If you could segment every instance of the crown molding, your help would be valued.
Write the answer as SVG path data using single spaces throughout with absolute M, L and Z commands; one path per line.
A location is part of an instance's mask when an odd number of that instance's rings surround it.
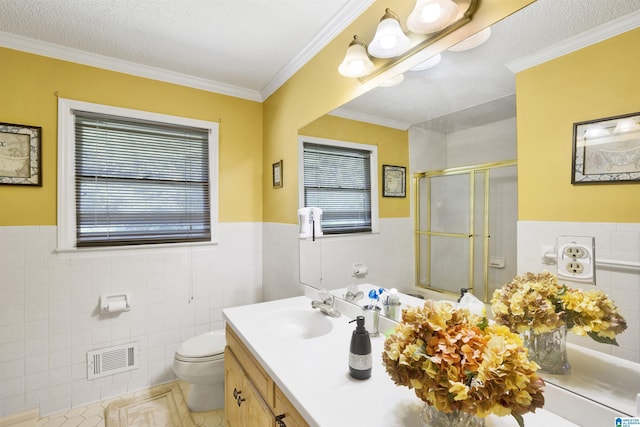
M 352 111 L 345 108 L 338 108 L 327 114 L 329 115 L 367 123 L 388 127 L 401 130 L 406 130 L 413 124 L 396 120 L 384 118 L 377 116 L 359 112 Z
M 640 11 L 636 11 L 628 15 L 618 18 L 589 30 L 552 45 L 544 49 L 509 62 L 505 65 L 512 73 L 517 73 L 589 46 L 634 29 L 640 27 Z
M 193 88 L 259 102 L 263 100 L 258 91 L 180 73 L 113 58 L 84 51 L 65 47 L 55 44 L 41 41 L 4 32 L 0 32 L 0 46 L 52 58 L 109 70 Z
M 322 31 L 313 38 L 296 57 L 284 67 L 261 89 L 260 93 L 263 100 L 267 99 L 271 95 L 330 42 L 376 1 L 374 0 L 351 1 L 334 16 L 332 20 L 324 27 Z

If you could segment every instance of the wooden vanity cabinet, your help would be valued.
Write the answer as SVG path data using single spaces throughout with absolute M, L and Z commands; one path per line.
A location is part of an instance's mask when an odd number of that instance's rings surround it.
M 309 427 L 302 417 L 232 330 L 227 326 L 226 333 L 227 348 L 225 350 L 225 421 L 227 427 Z

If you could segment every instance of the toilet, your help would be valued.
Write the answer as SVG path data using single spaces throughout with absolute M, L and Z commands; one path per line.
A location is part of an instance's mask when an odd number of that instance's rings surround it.
M 198 412 L 216 410 L 224 407 L 224 351 L 226 343 L 224 330 L 215 330 L 193 337 L 183 342 L 175 353 L 173 365 L 173 372 L 180 379 L 191 384 L 189 395 L 187 403 L 192 412 Z

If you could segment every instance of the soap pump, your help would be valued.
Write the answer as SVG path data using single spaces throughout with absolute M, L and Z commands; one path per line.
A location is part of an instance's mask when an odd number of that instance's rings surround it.
M 349 369 L 351 377 L 358 379 L 366 379 L 370 378 L 372 369 L 372 364 L 371 343 L 369 335 L 365 327 L 365 320 L 364 316 L 357 316 L 355 320 L 349 322 L 357 321 L 357 325 L 352 335 L 350 347 L 349 360 Z

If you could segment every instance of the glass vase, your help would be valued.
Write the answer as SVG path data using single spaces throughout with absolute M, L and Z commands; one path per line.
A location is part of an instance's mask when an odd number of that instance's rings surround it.
M 523 334 L 524 345 L 528 348 L 529 354 L 529 359 L 536 362 L 540 367 L 540 372 L 563 375 L 569 373 L 570 367 L 566 350 L 566 341 L 567 327 L 564 325 L 547 333 L 535 333 L 532 331 L 528 331 Z
M 419 416 L 421 422 L 424 427 L 485 427 L 485 419 L 469 413 L 458 410 L 454 410 L 448 413 L 440 411 L 431 405 L 425 405 Z

